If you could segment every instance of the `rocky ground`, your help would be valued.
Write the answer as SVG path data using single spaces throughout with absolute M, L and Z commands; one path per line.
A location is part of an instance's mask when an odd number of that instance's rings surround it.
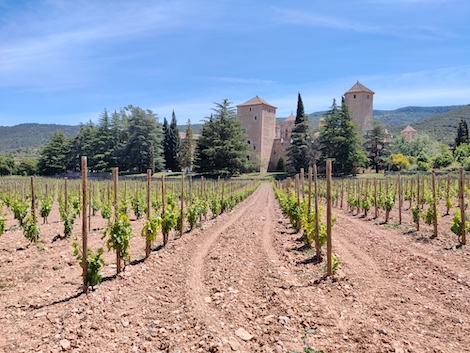
M 450 216 L 439 219 L 441 231 L 437 238 L 431 238 L 432 227 L 425 227 L 415 233 L 408 211 L 401 226 L 397 224 L 397 210 L 393 212 L 389 224 L 381 224 L 383 213 L 377 218 L 355 216 L 340 208 L 333 209 L 337 220 L 333 230 L 333 251 L 340 261 L 339 269 L 334 278 L 324 278 L 325 263 L 312 263 L 313 250 L 304 248 L 281 212 L 270 184 L 264 183 L 255 193 L 229 213 L 204 222 L 201 227 L 172 240 L 165 248 L 153 251 L 149 259 L 143 260 L 145 240 L 139 236 L 143 220 L 133 220 L 132 261 L 117 277 L 113 253 L 105 253 L 104 281 L 93 293 L 81 293 L 81 269 L 73 256 L 72 239 L 52 240 L 64 230 L 55 208 L 49 224 L 41 225 L 42 236 L 40 245 L 29 245 L 20 230 L 15 230 L 16 221 L 7 213 L 7 231 L 0 239 L 0 352 L 232 352 L 313 352 L 322 350 L 328 352 L 470 352 L 470 275 L 468 246 L 456 247 L 456 237 L 449 232 Z M 101 233 L 106 224 L 99 216 L 94 216 L 89 243 L 95 249 L 102 245 Z M 80 220 L 76 221 L 74 235 L 80 235 Z

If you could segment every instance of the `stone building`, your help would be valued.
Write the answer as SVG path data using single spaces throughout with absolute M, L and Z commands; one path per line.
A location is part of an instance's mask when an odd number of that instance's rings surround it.
M 355 85 L 344 94 L 345 103 L 348 105 L 353 123 L 357 125 L 362 135 L 372 128 L 373 106 L 373 98 L 374 92 L 369 89 L 357 81 Z
M 400 132 L 400 134 L 405 136 L 406 141 L 410 142 L 411 141 L 413 140 L 417 132 L 416 130 L 409 125 L 407 127 Z
M 276 121 L 276 107 L 268 103 L 257 96 L 250 100 L 237 106 L 237 117 L 240 121 L 247 136 L 247 141 L 250 146 L 251 152 L 249 156 L 250 161 L 259 167 L 259 172 L 265 172 L 269 170 L 273 170 L 272 156 L 274 147 L 275 140 L 280 138 L 280 128 Z
M 257 170 L 261 172 L 272 171 L 276 170 L 278 161 L 282 157 L 287 163 L 287 150 L 291 142 L 291 136 L 295 123 L 295 116 L 292 114 L 280 124 L 276 120 L 276 107 L 257 96 L 242 104 L 237 105 L 237 117 L 240 121 L 247 136 L 247 142 L 250 146 L 251 153 L 248 157 L 254 164 L 258 166 Z M 359 128 L 362 134 L 372 128 L 373 100 L 373 96 L 374 92 L 357 82 L 351 89 L 344 94 L 346 104 L 350 107 L 350 111 L 353 121 Z M 319 122 L 319 128 L 324 121 L 323 117 Z

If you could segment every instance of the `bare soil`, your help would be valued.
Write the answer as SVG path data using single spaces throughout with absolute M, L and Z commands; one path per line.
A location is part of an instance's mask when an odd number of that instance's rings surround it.
M 262 184 L 255 193 L 229 213 L 204 222 L 201 227 L 172 240 L 165 248 L 154 249 L 149 259 L 144 260 L 145 240 L 139 235 L 143 220 L 133 220 L 132 262 L 117 276 L 114 254 L 105 252 L 104 282 L 94 291 L 84 295 L 81 290 L 81 269 L 73 256 L 72 239 L 52 240 L 64 231 L 55 207 L 49 224 L 41 225 L 41 245 L 28 244 L 11 213 L 7 213 L 7 231 L 0 239 L 0 352 L 172 352 L 301 352 L 305 347 L 328 352 L 470 352 L 470 275 L 468 246 L 457 247 L 457 237 L 449 231 L 451 216 L 442 216 L 439 221 L 440 232 L 437 238 L 432 238 L 432 227 L 424 226 L 416 233 L 408 210 L 399 226 L 397 209 L 393 211 L 389 223 L 383 225 L 383 213 L 373 220 L 373 209 L 366 218 L 335 208 L 336 223 L 333 229 L 333 251 L 340 261 L 339 270 L 333 278 L 325 278 L 325 261 L 318 263 L 311 261 L 315 251 L 305 247 L 282 214 L 270 184 Z M 103 245 L 101 235 L 106 223 L 100 216 L 93 216 L 89 244 L 95 249 Z M 77 218 L 73 235 L 80 237 L 81 221 Z

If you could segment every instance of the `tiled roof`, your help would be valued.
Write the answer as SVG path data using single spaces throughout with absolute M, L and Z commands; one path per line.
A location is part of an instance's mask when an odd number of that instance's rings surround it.
M 416 130 L 409 125 L 406 127 L 406 128 L 401 131 L 401 133 L 408 132 L 417 132 Z
M 363 85 L 357 81 L 358 82 L 345 93 L 358 93 L 365 92 L 374 94 L 376 92 L 374 92 Z
M 292 113 L 286 118 L 286 122 L 288 119 L 289 121 L 294 120 L 296 119 L 296 115 L 295 117 Z
M 250 106 L 263 104 L 274 108 L 276 109 L 278 108 L 268 103 L 264 100 L 257 96 L 242 104 L 236 106 Z

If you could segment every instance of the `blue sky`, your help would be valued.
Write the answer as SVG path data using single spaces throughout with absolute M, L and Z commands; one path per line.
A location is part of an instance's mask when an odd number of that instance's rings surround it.
M 428 106 L 470 104 L 470 0 L 341 0 L 333 1 L 279 0 L 263 1 L 227 0 L 167 1 L 153 0 L 0 0 L 0 124 L 5 126 L 31 122 L 79 125 L 91 120 L 96 122 L 104 109 L 115 110 L 130 104 L 155 111 L 161 119 L 170 118 L 174 109 L 179 124 L 200 122 L 211 113 L 214 103 L 227 98 L 236 106 L 258 95 L 278 108 L 277 117 L 285 117 L 296 110 L 297 92 L 301 93 L 306 111 L 310 113 L 326 109 L 358 80 L 374 92 L 374 109 L 394 109 L 406 106 Z

